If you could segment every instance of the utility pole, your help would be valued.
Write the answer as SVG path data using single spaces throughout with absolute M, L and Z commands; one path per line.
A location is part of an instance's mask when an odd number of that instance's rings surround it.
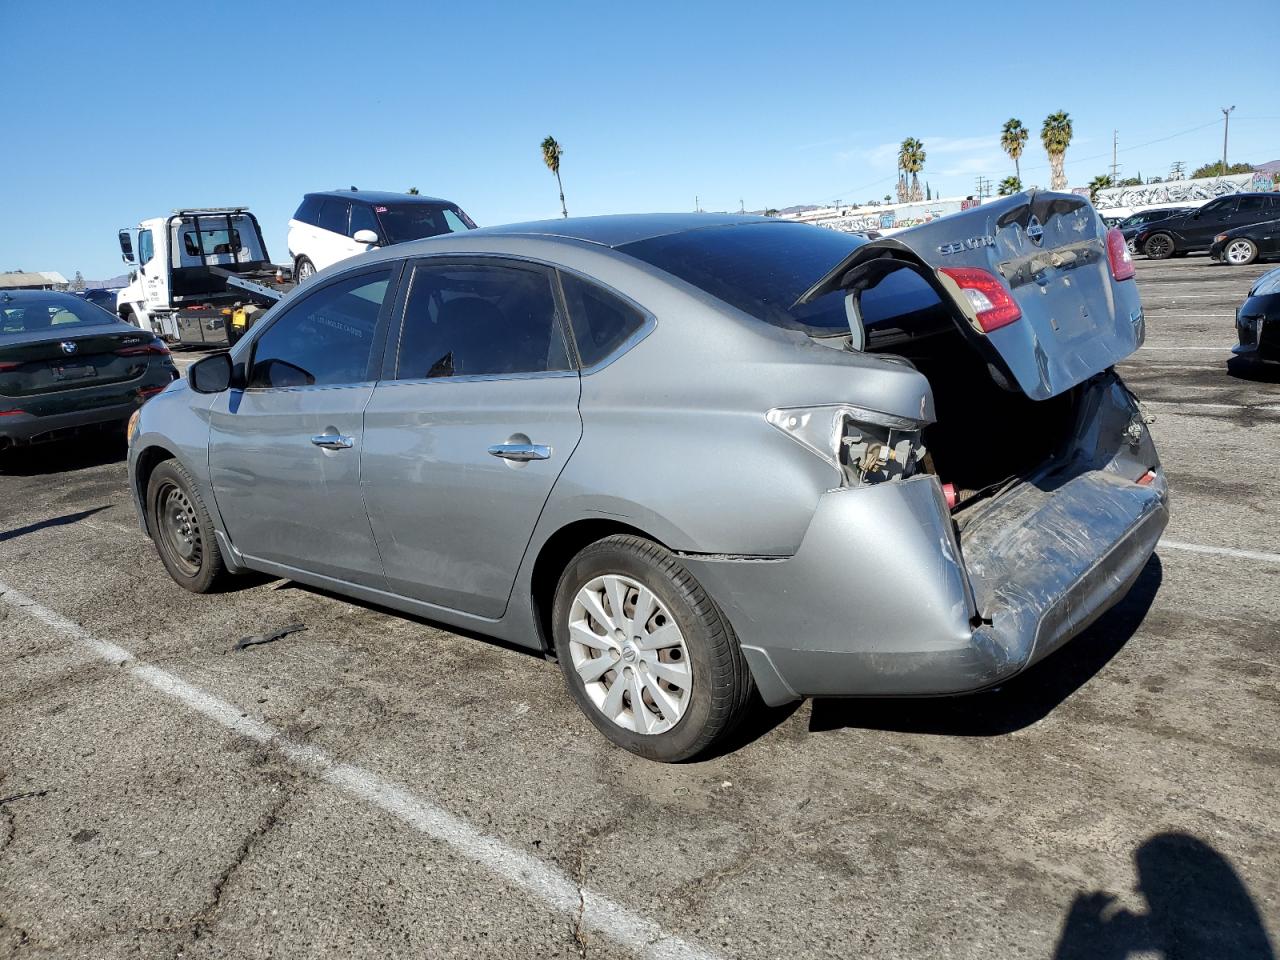
M 699 200 L 699 196 L 695 195 L 695 212 L 701 212 Z
M 1113 158 L 1111 168 L 1111 186 L 1115 187 L 1118 183 L 1118 165 L 1117 161 L 1118 143 L 1118 130 L 1113 130 Z
M 990 196 L 991 184 L 991 179 L 980 175 L 976 177 L 975 192 L 978 199 Z
M 1172 165 L 1169 177 L 1170 180 L 1180 180 L 1184 179 L 1184 169 L 1185 165 L 1183 161 L 1175 161 Z
M 1221 175 L 1225 176 L 1228 168 L 1227 164 L 1228 144 L 1229 114 L 1236 108 L 1234 104 L 1230 107 L 1221 109 L 1224 115 L 1224 132 L 1223 155 Z

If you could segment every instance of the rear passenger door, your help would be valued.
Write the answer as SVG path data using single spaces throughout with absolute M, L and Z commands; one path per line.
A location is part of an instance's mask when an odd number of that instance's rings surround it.
M 1189 218 L 1183 231 L 1185 238 L 1192 249 L 1208 249 L 1212 244 L 1214 236 L 1235 225 L 1234 219 L 1238 198 L 1233 196 L 1216 199 L 1205 205 Z
M 550 270 L 514 259 L 426 259 L 417 263 L 396 311 L 402 318 L 398 335 L 388 346 L 388 364 L 365 411 L 362 476 L 365 500 L 391 591 L 404 596 L 486 618 L 502 617 L 529 539 L 550 492 L 581 436 L 580 382 L 569 344 L 557 281 Z

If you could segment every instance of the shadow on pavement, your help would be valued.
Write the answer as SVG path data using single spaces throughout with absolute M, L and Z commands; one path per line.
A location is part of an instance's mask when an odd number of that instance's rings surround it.
M 5 542 L 42 529 L 59 526 L 70 525 L 104 510 L 109 509 L 109 505 L 104 504 L 96 507 L 57 517 L 45 519 L 22 527 L 0 531 L 0 542 Z
M 1275 954 L 1252 896 L 1230 863 L 1210 845 L 1186 833 L 1162 833 L 1147 839 L 1134 854 L 1139 890 L 1148 904 L 1144 914 L 1117 907 L 1115 895 L 1103 890 L 1079 893 L 1068 912 L 1054 955 L 1054 960 L 1118 960 L 1155 953 L 1170 960 L 1275 960 Z
M 1119 652 L 1140 626 L 1152 604 L 1162 580 L 1162 568 L 1158 556 L 1152 556 L 1127 595 L 1090 628 L 1045 659 L 995 690 L 969 695 L 939 698 L 818 700 L 813 704 L 809 730 L 816 732 L 852 727 L 938 735 L 984 737 L 1005 735 L 1038 722 L 1095 675 Z
M 1272 364 L 1264 364 L 1243 360 L 1238 357 L 1233 357 L 1227 361 L 1227 371 L 1229 375 L 1236 378 L 1253 382 L 1274 384 L 1280 382 L 1280 363 Z
M 39 476 L 122 462 L 126 459 L 127 450 L 122 429 L 88 434 L 73 439 L 13 448 L 0 453 L 0 476 Z

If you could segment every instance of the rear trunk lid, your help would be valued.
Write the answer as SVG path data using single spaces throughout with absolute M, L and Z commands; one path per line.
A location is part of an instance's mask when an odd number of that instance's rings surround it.
M 151 355 L 166 351 L 153 335 L 135 329 L 130 331 L 113 324 L 105 324 L 101 327 L 78 327 L 75 334 L 51 339 L 46 331 L 40 335 L 0 335 L 0 397 L 15 399 L 59 394 L 66 391 L 128 382 L 144 376 Z
M 1075 195 L 1033 191 L 997 200 L 872 242 L 856 250 L 801 298 L 804 303 L 833 290 L 854 285 L 874 260 L 888 259 L 908 262 L 965 316 L 964 332 L 1004 380 L 1035 400 L 1056 396 L 1131 355 L 1142 343 L 1145 333 L 1140 298 L 1133 280 L 1114 281 L 1107 249 L 1107 230 L 1085 197 Z M 1019 319 L 986 333 L 979 327 L 973 306 L 945 270 L 975 268 L 996 277 L 1022 313 Z

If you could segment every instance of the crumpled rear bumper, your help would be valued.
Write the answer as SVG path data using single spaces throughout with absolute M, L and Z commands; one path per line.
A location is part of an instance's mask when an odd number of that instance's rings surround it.
M 763 698 L 772 705 L 807 696 L 926 696 L 971 692 L 997 684 L 1059 647 L 1123 597 L 1149 559 L 1167 522 L 1167 488 L 1158 470 L 1145 486 L 1111 470 L 1089 470 L 1048 491 L 1028 485 L 1027 497 L 1012 496 L 958 537 L 937 480 L 929 475 L 867 487 L 833 490 L 824 496 L 796 555 L 783 559 L 686 556 L 684 561 L 722 607 L 735 628 Z

